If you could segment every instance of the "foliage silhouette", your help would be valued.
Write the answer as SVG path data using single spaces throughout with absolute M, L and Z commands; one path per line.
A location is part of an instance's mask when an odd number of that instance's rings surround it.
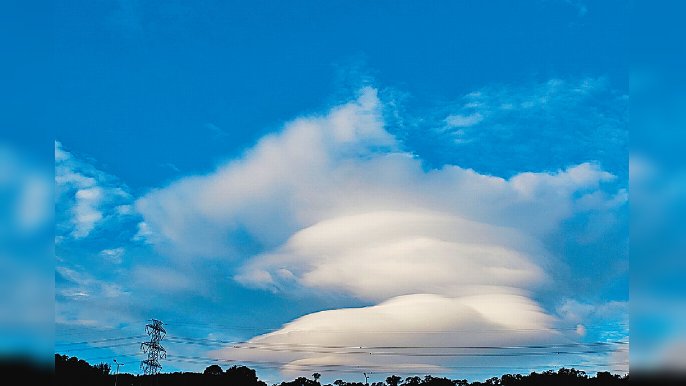
M 394 375 L 386 378 L 386 384 L 389 386 L 398 386 L 399 384 L 402 380 L 399 376 Z
M 214 364 L 209 366 L 204 370 L 203 374 L 206 375 L 213 375 L 218 376 L 223 374 L 223 369 L 218 365 Z
M 527 375 L 515 374 L 507 374 L 482 381 L 469 382 L 464 379 L 450 379 L 427 375 L 423 378 L 416 376 L 411 376 L 404 379 L 395 375 L 387 377 L 384 382 L 374 382 L 370 386 L 573 386 L 599 386 L 603 385 L 616 386 L 629 385 L 629 377 L 615 375 L 608 372 L 599 372 L 594 376 L 590 376 L 581 370 L 562 368 L 556 371 L 550 370 L 539 373 L 533 372 Z M 259 380 L 255 370 L 244 366 L 233 366 L 224 371 L 217 363 L 209 366 L 201 373 L 184 372 L 164 373 L 155 376 L 120 373 L 118 377 L 118 386 L 189 386 L 268 386 L 265 382 Z M 108 364 L 104 363 L 92 365 L 78 358 L 55 354 L 55 384 L 59 386 L 110 386 L 114 384 L 114 377 Z M 299 377 L 291 381 L 285 381 L 272 386 L 322 386 L 319 381 L 321 374 L 313 373 L 311 378 Z M 340 379 L 333 382 L 334 386 L 366 386 L 361 382 L 348 382 Z

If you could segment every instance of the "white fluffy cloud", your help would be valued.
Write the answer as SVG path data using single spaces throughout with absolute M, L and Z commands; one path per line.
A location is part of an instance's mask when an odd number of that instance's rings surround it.
M 300 118 L 285 125 L 281 132 L 264 138 L 240 158 L 226 164 L 209 174 L 186 177 L 137 200 L 135 209 L 144 216 L 140 234 L 161 251 L 182 260 L 202 258 L 229 258 L 238 266 L 233 278 L 246 285 L 284 292 L 298 291 L 335 292 L 369 302 L 382 302 L 373 307 L 333 310 L 307 315 L 276 332 L 253 339 L 251 343 L 359 346 L 389 344 L 408 345 L 435 341 L 434 335 L 421 331 L 443 329 L 456 332 L 437 343 L 501 345 L 560 340 L 560 335 L 549 329 L 556 319 L 544 311 L 534 300 L 539 289 L 554 290 L 552 267 L 562 263 L 548 253 L 542 240 L 557 231 L 561 223 L 581 211 L 613 211 L 617 205 L 608 202 L 621 199 L 621 192 L 604 192 L 604 184 L 616 177 L 590 162 L 548 172 L 520 173 L 506 179 L 451 165 L 427 170 L 419 159 L 401 150 L 402 146 L 384 127 L 383 108 L 373 88 L 365 88 L 356 100 L 332 109 L 327 115 Z M 334 351 L 310 355 L 252 349 L 225 350 L 220 355 L 250 359 L 273 359 L 289 363 L 315 363 L 353 364 L 360 359 Z M 416 360 L 403 361 L 401 355 L 367 359 L 379 364 L 417 364 Z M 505 330 L 495 335 L 477 333 L 483 328 Z M 414 330 L 408 337 L 401 337 L 393 330 Z M 246 252 L 246 243 L 262 252 Z M 319 334 L 323 330 L 341 331 L 337 334 Z M 294 335 L 292 329 L 306 331 Z M 534 332 L 522 335 L 522 329 Z
M 192 257 L 233 256 L 234 234 L 249 235 L 267 248 L 277 246 L 297 231 L 321 221 L 340 216 L 386 210 L 430 210 L 452 214 L 475 221 L 516 228 L 538 235 L 551 231 L 559 222 L 572 214 L 575 194 L 597 190 L 601 183 L 615 178 L 595 165 L 587 163 L 550 173 L 522 173 L 508 179 L 479 174 L 471 170 L 450 165 L 434 170 L 424 170 L 421 161 L 398 150 L 399 144 L 385 129 L 381 117 L 381 106 L 374 89 L 366 88 L 358 100 L 333 109 L 328 115 L 304 118 L 288 123 L 281 133 L 267 136 L 241 158 L 228 163 L 210 174 L 186 177 L 164 188 L 153 191 L 136 201 L 137 210 L 143 214 L 150 241 L 170 253 Z
M 154 191 L 137 201 L 136 207 L 144 216 L 147 229 L 151 229 L 150 240 L 168 251 L 180 255 L 201 256 L 230 256 L 232 244 L 229 235 L 243 230 L 266 245 L 273 245 L 284 240 L 294 230 L 309 222 L 311 216 L 319 217 L 327 201 L 337 197 L 322 197 L 334 192 L 339 184 L 330 173 L 332 167 L 345 166 L 349 161 L 374 155 L 376 149 L 396 147 L 394 139 L 383 129 L 375 90 L 367 89 L 358 100 L 335 109 L 326 117 L 316 117 L 300 119 L 290 123 L 282 133 L 265 137 L 241 159 L 229 163 L 210 175 L 187 177 L 166 188 Z

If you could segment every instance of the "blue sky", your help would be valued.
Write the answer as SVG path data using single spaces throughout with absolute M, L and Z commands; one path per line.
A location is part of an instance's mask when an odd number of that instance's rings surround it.
M 475 2 L 440 2 L 430 5 L 407 2 L 378 2 L 373 6 L 354 1 L 329 2 L 325 5 L 312 2 L 203 2 L 203 6 L 177 2 L 121 1 L 85 2 L 56 5 L 55 19 L 63 21 L 56 26 L 54 70 L 58 73 L 56 103 L 50 104 L 50 117 L 59 122 L 58 136 L 74 150 L 94 155 L 133 187 L 151 187 L 177 175 L 171 164 L 186 173 L 202 171 L 252 145 L 258 138 L 297 115 L 317 111 L 357 91 L 361 77 L 373 79 L 377 87 L 395 89 L 405 97 L 406 109 L 421 111 L 456 101 L 468 92 L 495 85 L 513 86 L 544 82 L 554 78 L 606 77 L 612 89 L 627 92 L 626 45 L 623 2 L 589 5 L 572 1 L 533 1 L 523 5 L 505 1 L 486 4 Z M 211 127 L 216 127 L 228 135 L 216 138 Z
M 14 92 L 2 125 L 13 128 L 9 143 L 29 143 L 29 127 L 42 127 L 55 150 L 56 204 L 56 349 L 94 361 L 127 358 L 126 371 L 138 371 L 137 341 L 146 320 L 155 316 L 170 324 L 169 361 L 163 363 L 165 371 L 205 368 L 212 358 L 265 362 L 257 373 L 273 381 L 334 363 L 341 372 L 324 373 L 327 382 L 358 368 L 384 369 L 442 373 L 469 378 L 576 364 L 587 370 L 622 369 L 625 361 L 620 341 L 628 337 L 627 133 L 628 91 L 626 3 L 552 0 L 521 2 L 440 1 L 427 4 L 400 1 L 164 2 L 129 1 L 59 2 L 10 46 L 26 65 L 3 68 L 5 74 L 21 74 L 28 83 L 9 82 Z M 358 346 L 417 346 L 445 328 L 453 332 L 444 339 L 457 345 L 589 344 L 601 342 L 611 349 L 547 361 L 525 356 L 508 359 L 458 356 L 428 364 L 408 355 L 382 356 L 366 364 L 354 355 L 319 355 L 319 359 L 305 353 L 226 348 L 221 342 L 252 339 L 255 346 L 292 348 L 294 344 Z M 38 28 L 53 31 L 49 40 L 39 39 L 52 53 L 45 59 L 21 47 Z M 428 324 L 412 315 L 436 312 L 445 325 Z M 46 105 L 45 114 L 29 114 L 27 100 Z M 500 305 L 509 304 L 510 321 L 493 311 Z M 49 59 L 51 80 L 35 68 Z M 112 338 L 123 344 L 72 344 Z M 37 97 L 35 89 L 48 81 L 50 91 Z

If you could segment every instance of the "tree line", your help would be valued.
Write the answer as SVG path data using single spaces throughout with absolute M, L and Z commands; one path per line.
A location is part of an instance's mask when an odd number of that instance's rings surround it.
M 127 373 L 113 374 L 110 364 L 102 363 L 92 365 L 81 359 L 55 354 L 55 384 L 59 386 L 108 386 L 115 385 L 115 379 L 118 386 L 269 386 L 258 378 L 255 370 L 244 366 L 231 366 L 225 370 L 215 364 L 208 366 L 202 373 L 186 372 L 163 373 L 156 376 L 144 375 L 135 375 Z M 286 381 L 271 386 L 551 386 L 586 385 L 590 386 L 611 385 L 628 385 L 630 377 L 616 375 L 606 372 L 598 372 L 592 377 L 581 370 L 562 368 L 558 370 L 550 370 L 538 373 L 534 372 L 527 375 L 515 374 L 507 374 L 482 381 L 469 382 L 465 379 L 450 379 L 428 375 L 423 377 L 413 376 L 402 378 L 396 375 L 388 376 L 384 382 L 374 382 L 370 384 L 359 382 L 349 382 L 339 379 L 330 384 L 321 385 L 320 380 L 321 374 L 315 373 L 310 377 L 299 377 L 291 381 Z

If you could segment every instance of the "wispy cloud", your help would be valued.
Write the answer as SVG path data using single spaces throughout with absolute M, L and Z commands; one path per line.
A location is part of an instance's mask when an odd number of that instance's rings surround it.
M 220 138 L 225 137 L 228 135 L 226 131 L 221 128 L 213 123 L 210 122 L 205 124 L 205 128 L 211 132 L 215 138 Z
M 413 144 L 412 149 L 419 154 L 426 154 L 436 163 L 451 163 L 471 168 L 483 173 L 508 176 L 527 171 L 546 171 L 586 162 L 597 162 L 605 169 L 625 179 L 627 175 L 626 161 L 628 149 L 628 101 L 625 95 L 613 89 L 607 80 L 602 78 L 552 79 L 542 82 L 487 86 L 468 93 L 448 107 L 443 104 L 434 108 L 435 119 L 429 114 L 420 114 L 414 119 L 406 117 L 404 125 Z M 426 129 L 433 125 L 433 130 Z
M 588 7 L 584 1 L 574 0 L 564 0 L 567 4 L 576 9 L 578 17 L 583 17 L 587 15 L 588 11 Z
M 109 218 L 118 216 L 123 214 L 121 208 L 125 207 L 132 199 L 125 185 L 112 176 L 98 169 L 86 161 L 79 158 L 64 149 L 61 143 L 55 141 L 55 164 L 56 212 L 58 216 L 57 232 L 59 237 L 85 238 L 101 223 Z
M 450 128 L 459 127 L 469 127 L 477 124 L 481 122 L 484 118 L 480 113 L 477 112 L 469 115 L 464 115 L 460 114 L 450 115 L 445 119 L 446 123 Z
M 119 285 L 98 279 L 87 273 L 63 266 L 56 266 L 57 281 L 61 282 L 60 288 L 57 293 L 58 297 L 77 298 L 92 298 L 98 300 L 109 298 L 115 298 L 125 294 Z
M 110 263 L 117 264 L 122 264 L 122 259 L 125 254 L 126 250 L 122 247 L 117 248 L 107 249 L 102 250 L 99 254 L 105 260 Z

